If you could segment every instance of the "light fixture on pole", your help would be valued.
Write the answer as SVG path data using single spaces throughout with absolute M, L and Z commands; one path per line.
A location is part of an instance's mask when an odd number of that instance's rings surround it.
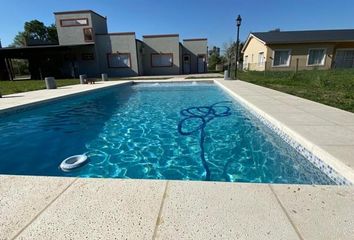
M 242 20 L 241 16 L 239 14 L 236 20 L 237 32 L 236 48 L 236 52 L 235 57 L 236 55 L 235 62 L 235 79 L 237 80 L 238 63 L 239 53 L 239 30 Z

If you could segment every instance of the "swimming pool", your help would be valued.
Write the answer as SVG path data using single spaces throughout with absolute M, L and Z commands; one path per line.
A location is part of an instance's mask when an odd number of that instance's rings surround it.
M 8 174 L 121 178 L 155 179 L 204 180 L 238 182 L 319 184 L 336 184 L 328 177 L 255 117 L 241 105 L 213 83 L 161 83 L 129 85 L 111 88 L 92 93 L 57 101 L 12 114 L 1 115 L 0 124 L 0 174 Z M 72 155 L 85 153 L 89 158 L 89 163 L 72 172 L 64 172 L 58 168 L 62 160 Z

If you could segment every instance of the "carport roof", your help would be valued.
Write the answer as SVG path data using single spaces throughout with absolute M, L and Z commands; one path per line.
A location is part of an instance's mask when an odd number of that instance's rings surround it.
M 55 50 L 53 51 L 60 50 L 66 50 L 74 48 L 87 46 L 94 45 L 93 43 L 89 43 L 91 44 L 87 44 L 67 45 L 42 45 L 34 46 L 16 47 L 12 47 L 0 48 L 0 55 L 7 57 L 8 56 L 12 56 L 22 54 L 31 54 L 39 51 L 50 50 Z
M 87 43 L 89 44 L 84 44 L 66 45 L 41 45 L 33 46 L 15 47 L 10 47 L 0 48 L 1 53 L 2 52 L 18 50 L 18 51 L 23 50 L 30 49 L 28 50 L 49 48 L 51 49 L 55 48 L 59 49 L 64 48 L 68 48 L 80 46 L 86 46 L 93 45 L 93 43 Z

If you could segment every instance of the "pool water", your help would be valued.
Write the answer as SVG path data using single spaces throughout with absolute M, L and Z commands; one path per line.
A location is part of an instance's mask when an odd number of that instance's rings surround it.
M 9 174 L 118 178 L 157 179 L 202 180 L 237 182 L 319 184 L 335 184 L 335 183 L 222 90 L 212 83 L 199 83 L 165 84 L 139 84 L 116 87 L 80 96 L 48 103 L 42 106 L 16 113 L 0 116 L 0 174 Z M 84 153 L 88 155 L 90 161 L 84 166 L 71 172 L 64 172 L 58 168 L 62 160 L 70 156 Z

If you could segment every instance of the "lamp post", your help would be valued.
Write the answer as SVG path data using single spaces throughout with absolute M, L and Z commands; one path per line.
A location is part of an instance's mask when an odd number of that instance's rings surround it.
M 235 79 L 237 80 L 238 65 L 239 51 L 239 30 L 242 20 L 241 16 L 239 14 L 236 20 L 237 32 L 236 48 L 236 52 L 235 57 L 236 55 L 235 64 Z

